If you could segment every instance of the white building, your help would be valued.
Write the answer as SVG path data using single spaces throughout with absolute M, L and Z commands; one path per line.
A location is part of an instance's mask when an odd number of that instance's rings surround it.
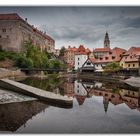
M 87 54 L 76 54 L 75 57 L 75 70 L 76 70 L 80 69 L 87 59 L 88 58 Z
M 76 70 L 80 69 L 85 62 L 88 58 L 88 53 L 84 47 L 83 45 L 80 45 L 77 51 L 77 53 L 75 53 L 75 65 L 74 66 L 75 70 Z

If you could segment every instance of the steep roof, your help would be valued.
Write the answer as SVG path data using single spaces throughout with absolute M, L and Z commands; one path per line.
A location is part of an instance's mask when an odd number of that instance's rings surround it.
M 86 96 L 75 95 L 76 98 L 79 105 L 82 105 L 84 102 L 86 98 Z
M 127 51 L 121 48 L 115 47 L 115 48 L 111 50 L 111 51 L 106 54 L 101 58 L 94 60 L 94 63 L 106 63 L 115 62 L 119 62 L 121 60 L 122 56 L 122 55 Z
M 7 14 L 0 14 L 0 20 L 21 20 L 22 18 L 16 13 L 11 13 Z
M 18 13 L 11 13 L 7 14 L 0 14 L 0 20 L 19 20 L 23 22 L 32 28 L 34 32 L 36 32 L 46 39 L 49 39 L 53 41 L 54 43 L 54 39 L 53 39 L 49 36 L 36 28 L 35 27 L 31 25 L 17 14 Z
M 95 52 L 108 52 L 112 50 L 109 48 L 96 48 L 92 51 Z
M 126 62 L 137 62 L 138 61 L 138 57 L 136 56 L 140 54 L 140 47 L 131 47 L 123 56 L 121 61 Z
M 77 50 L 76 55 L 88 55 L 88 53 L 92 52 L 87 48 L 86 50 L 85 47 L 82 45 L 81 44 Z

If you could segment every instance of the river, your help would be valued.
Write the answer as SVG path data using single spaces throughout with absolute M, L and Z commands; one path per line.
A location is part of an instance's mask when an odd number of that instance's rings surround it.
M 24 102 L 5 104 L 0 105 L 0 133 L 77 133 L 93 133 L 91 134 L 100 133 L 140 133 L 140 89 L 136 87 L 115 83 L 117 84 L 108 83 L 110 82 L 105 83 L 91 80 L 83 79 L 62 78 L 58 78 L 52 77 L 53 78 L 46 79 L 28 78 L 19 82 L 53 92 L 60 95 L 69 96 L 73 97 L 73 105 L 71 108 L 59 107 L 53 104 L 37 100 L 33 100 Z

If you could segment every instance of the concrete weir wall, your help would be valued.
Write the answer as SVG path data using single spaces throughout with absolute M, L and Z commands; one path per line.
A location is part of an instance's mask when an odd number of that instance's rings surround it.
M 5 79 L 1 79 L 0 82 L 0 87 L 6 89 L 20 93 L 24 94 L 25 95 L 37 98 L 43 101 L 50 102 L 56 106 L 60 106 L 65 108 L 70 107 L 72 107 L 73 103 L 73 98 L 71 97 L 64 96 L 57 94 L 47 91 L 43 90 L 30 86 L 17 82 L 13 81 L 14 80 Z

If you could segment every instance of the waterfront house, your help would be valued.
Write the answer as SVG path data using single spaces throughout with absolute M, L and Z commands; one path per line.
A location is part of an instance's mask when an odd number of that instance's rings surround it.
M 114 48 L 108 53 L 99 58 L 93 58 L 95 59 L 87 58 L 87 59 L 83 65 L 82 64 L 82 69 L 86 70 L 87 67 L 87 71 L 89 69 L 95 69 L 95 71 L 103 71 L 103 68 L 108 64 L 114 62 L 120 62 L 121 59 L 123 54 L 127 51 L 121 48 L 116 47 Z
M 74 66 L 75 70 L 77 70 L 81 68 L 82 68 L 82 66 L 85 62 L 89 56 L 89 54 L 92 52 L 88 49 L 84 49 L 86 48 L 82 45 L 80 45 L 79 48 L 78 48 L 76 53 L 75 54 L 75 62 Z
M 28 23 L 27 18 L 24 19 L 20 17 L 17 13 L 11 13 L 9 14 L 0 14 L 0 49 L 3 50 L 17 52 L 19 52 L 23 50 L 23 46 L 25 42 L 29 41 L 33 41 L 31 42 L 38 47 L 43 51 L 46 51 L 50 53 L 54 53 L 55 47 L 55 40 L 44 32 L 41 31 L 36 28 Z
M 69 47 L 65 50 L 64 55 L 64 60 L 67 64 L 68 65 L 68 69 L 73 69 L 75 61 L 75 53 L 77 52 L 77 48 L 74 46 L 75 47 L 67 46 Z
M 131 47 L 125 54 L 124 53 L 120 62 L 120 66 L 124 67 L 123 68 L 123 69 L 130 70 L 137 70 L 139 67 L 138 57 L 137 56 L 140 52 L 140 47 Z

